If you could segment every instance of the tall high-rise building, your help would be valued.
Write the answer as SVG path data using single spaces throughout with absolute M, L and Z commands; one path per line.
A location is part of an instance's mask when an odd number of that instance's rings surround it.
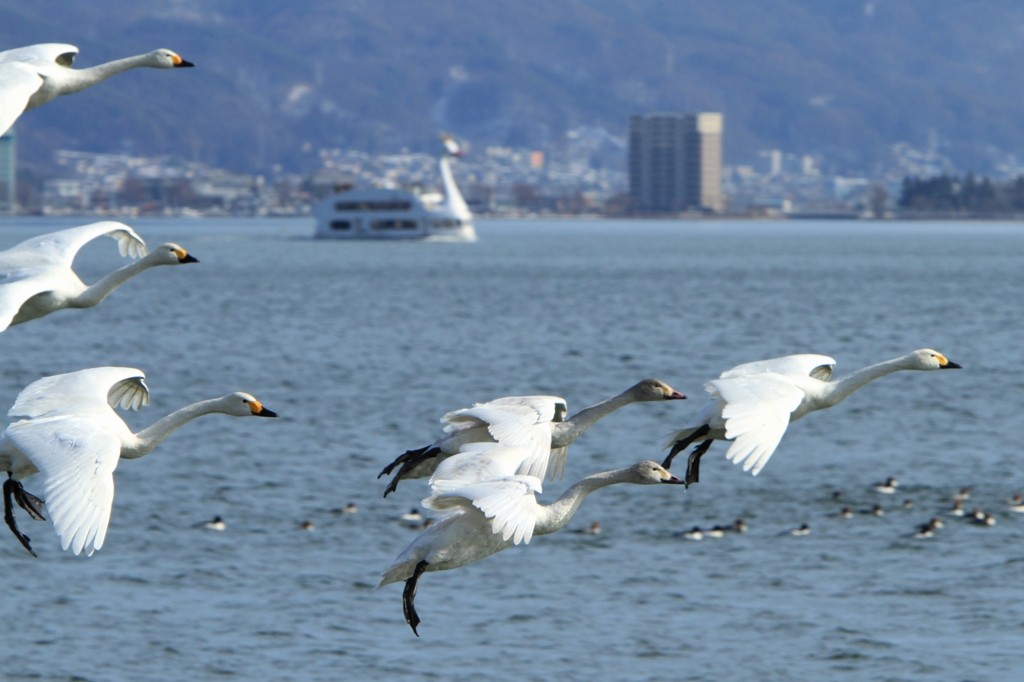
M 631 116 L 629 135 L 629 159 L 630 191 L 636 211 L 647 213 L 667 213 L 691 210 L 722 211 L 724 206 L 721 190 L 723 116 L 719 113 L 655 113 Z
M 0 137 L 0 213 L 13 213 L 16 207 L 16 155 L 15 136 L 12 128 Z

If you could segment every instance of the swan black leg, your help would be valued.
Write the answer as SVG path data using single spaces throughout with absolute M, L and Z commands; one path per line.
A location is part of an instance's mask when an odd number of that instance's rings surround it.
M 426 446 L 419 449 L 406 451 L 406 452 L 399 456 L 391 463 L 386 466 L 377 476 L 378 479 L 385 475 L 390 474 L 393 469 L 399 465 L 404 463 L 409 460 L 423 455 L 427 450 L 431 449 L 431 446 Z
M 688 488 L 690 484 L 695 483 L 699 481 L 699 466 L 701 457 L 706 453 L 714 439 L 710 439 L 704 441 L 696 447 L 690 455 L 688 461 L 686 474 L 684 480 L 684 485 Z
M 421 622 L 415 609 L 414 604 L 419 579 L 428 566 L 428 562 L 421 561 L 415 566 L 413 576 L 406 581 L 403 593 L 403 612 L 406 620 L 412 629 L 415 635 L 418 637 L 417 627 Z
M 389 494 L 395 491 L 400 480 L 407 474 L 424 462 L 440 454 L 441 452 L 440 448 L 432 447 L 428 447 L 417 451 L 410 451 L 401 456 L 399 459 L 404 458 L 411 453 L 415 453 L 414 455 L 405 459 L 401 467 L 386 488 L 383 496 L 386 498 Z M 388 471 L 394 466 L 394 462 L 384 470 Z
M 710 426 L 706 424 L 700 427 L 687 437 L 674 443 L 672 448 L 668 456 L 664 461 L 662 465 L 664 469 L 670 469 L 672 461 L 677 454 L 685 449 L 691 444 L 710 432 Z
M 20 483 L 14 480 L 9 472 L 9 478 L 3 483 L 4 511 L 4 519 L 10 529 L 19 541 L 32 556 L 37 557 L 36 553 L 32 550 L 29 537 L 20 532 L 16 522 L 13 511 L 12 498 L 35 519 L 43 520 L 42 514 L 33 506 L 33 501 L 42 504 L 41 500 L 24 491 Z

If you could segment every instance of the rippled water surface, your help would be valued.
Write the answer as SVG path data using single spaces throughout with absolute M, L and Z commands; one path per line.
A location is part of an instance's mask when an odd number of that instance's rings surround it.
M 185 426 L 145 459 L 122 462 L 107 545 L 90 560 L 62 553 L 51 526 L 19 516 L 40 556 L 34 560 L 0 527 L 5 590 L 0 605 L 0 670 L 11 679 L 157 680 L 217 678 L 295 680 L 367 679 L 522 680 L 1022 679 L 1024 672 L 1024 515 L 1009 512 L 1004 501 L 1024 488 L 1023 226 L 982 224 L 482 222 L 478 244 L 331 243 L 306 239 L 311 223 L 266 221 L 134 221 L 150 245 L 176 240 L 202 263 L 154 269 L 129 282 L 93 311 L 65 311 L 0 334 L 0 406 L 9 406 L 21 388 L 40 376 L 100 365 L 133 365 L 147 372 L 153 406 L 125 418 L 136 430 L 184 404 L 244 389 L 281 414 L 278 421 L 209 416 Z M 722 443 L 711 448 L 696 487 L 611 487 L 588 498 L 569 528 L 601 522 L 601 536 L 556 533 L 456 571 L 426 574 L 419 587 L 420 639 L 413 637 L 402 617 L 400 584 L 374 591 L 379 573 L 415 535 L 394 520 L 426 494 L 423 481 L 406 482 L 386 501 L 376 473 L 398 453 L 433 440 L 443 412 L 506 394 L 562 394 L 574 411 L 655 375 L 691 397 L 690 401 L 628 406 L 592 428 L 570 450 L 566 481 L 662 455 L 663 438 L 700 408 L 704 382 L 737 363 L 799 352 L 832 354 L 838 374 L 923 347 L 936 348 L 966 368 L 961 372 L 900 373 L 871 384 L 837 407 L 793 424 L 765 471 L 755 479 L 724 460 Z M 948 508 L 953 491 L 972 486 L 968 506 L 994 511 L 998 525 L 985 529 L 951 517 L 931 540 L 906 537 L 916 525 Z M 121 264 L 113 242 L 100 238 L 81 252 L 75 268 L 88 283 Z M 0 247 L 80 221 L 0 221 Z M 684 529 L 730 522 L 745 517 L 750 532 L 696 542 L 678 536 Z M 842 505 L 862 509 L 883 504 L 886 516 L 831 517 Z M 901 481 L 897 495 L 878 495 L 870 486 L 890 475 Z M 216 514 L 227 520 L 225 533 L 192 527 Z M 779 534 L 802 523 L 813 529 L 805 538 Z M 351 501 L 360 506 L 357 514 L 331 513 Z M 548 502 L 566 485 L 546 485 Z

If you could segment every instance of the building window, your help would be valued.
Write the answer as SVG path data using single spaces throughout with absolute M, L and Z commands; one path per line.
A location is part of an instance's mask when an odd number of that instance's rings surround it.
M 351 228 L 351 223 L 348 221 L 340 220 L 331 221 L 330 226 L 331 230 L 347 230 Z

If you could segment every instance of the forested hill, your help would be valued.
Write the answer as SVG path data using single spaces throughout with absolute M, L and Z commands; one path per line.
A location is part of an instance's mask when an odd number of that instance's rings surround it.
M 69 42 L 82 48 L 77 67 L 166 46 L 179 52 L 199 67 L 188 71 L 134 73 L 24 115 L 18 125 L 22 157 L 43 164 L 57 148 L 173 154 L 239 170 L 256 170 L 278 163 L 296 171 L 314 166 L 319 147 L 339 146 L 377 152 L 427 148 L 437 130 L 449 130 L 476 143 L 553 148 L 574 125 L 596 125 L 622 135 L 631 112 L 661 110 L 714 110 L 726 113 L 726 162 L 750 162 L 762 148 L 820 154 L 834 170 L 869 170 L 885 158 L 894 141 L 923 146 L 931 128 L 959 167 L 987 173 L 995 153 L 1024 151 L 1024 4 L 1009 1 L 813 0 L 648 1 L 576 0 L 351 0 L 159 0 L 0 0 L 0 49 L 40 42 Z

